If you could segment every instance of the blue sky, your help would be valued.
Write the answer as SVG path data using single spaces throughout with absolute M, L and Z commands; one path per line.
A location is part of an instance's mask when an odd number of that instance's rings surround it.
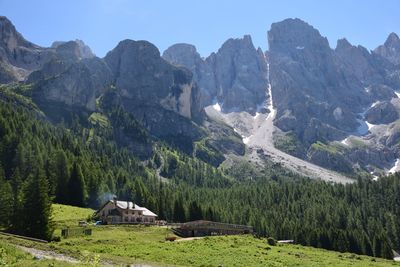
M 199 1 L 179 0 L 70 0 L 66 1 L 52 0 L 0 0 L 0 15 L 6 15 L 27 39 L 42 46 L 50 46 L 53 41 L 79 39 L 87 43 L 98 56 L 103 56 L 123 39 L 147 40 L 153 43 L 162 51 L 174 43 L 182 42 L 194 44 L 202 56 L 206 56 L 215 51 L 229 38 L 241 37 L 245 34 L 251 34 L 255 46 L 260 46 L 263 50 L 267 49 L 267 33 L 272 23 L 291 17 L 297 17 L 309 23 L 319 30 L 322 35 L 328 37 L 331 47 L 335 47 L 337 39 L 345 37 L 353 44 L 361 44 L 369 49 L 373 49 L 384 42 L 389 33 L 394 32 L 400 35 L 400 0 L 394 0 L 296 0 L 264 1 L 248 0 L 244 1 L 226 0 L 203 0 Z

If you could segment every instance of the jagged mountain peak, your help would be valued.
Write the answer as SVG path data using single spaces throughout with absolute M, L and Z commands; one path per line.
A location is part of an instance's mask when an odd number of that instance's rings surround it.
M 268 32 L 268 41 L 269 47 L 271 52 L 287 52 L 306 49 L 306 50 L 325 49 L 330 49 L 328 41 L 326 37 L 321 36 L 318 30 L 309 24 L 300 19 L 296 18 L 294 19 L 286 19 L 280 22 L 274 23 L 271 26 L 271 28 Z
M 195 46 L 190 44 L 183 43 L 179 43 L 171 46 L 164 51 L 162 57 L 166 60 L 172 64 L 179 66 L 183 66 L 190 69 L 193 73 L 196 70 L 194 69 L 197 64 L 202 61 L 202 59 Z
M 84 58 L 90 58 L 95 57 L 95 55 L 92 51 L 89 46 L 84 43 L 84 41 L 77 39 L 76 40 L 70 41 L 56 41 L 52 43 L 51 48 L 56 49 L 56 50 L 65 45 L 69 46 L 71 48 L 76 51 L 76 56 L 83 59 Z
M 221 50 L 228 49 L 241 49 L 245 48 L 246 49 L 250 49 L 255 50 L 255 48 L 253 44 L 252 39 L 250 35 L 245 35 L 241 38 L 231 38 L 224 42 L 220 49 L 217 51 L 220 52 Z
M 164 51 L 163 56 L 165 53 L 169 53 L 167 51 L 171 50 L 175 50 L 179 52 L 185 52 L 196 53 L 198 54 L 196 47 L 194 45 L 186 43 L 178 43 L 169 47 Z
M 38 47 L 24 39 L 20 33 L 18 32 L 13 24 L 8 18 L 4 16 L 0 16 L 0 46 L 2 46 L 10 51 L 14 49 L 19 46 L 34 47 Z
M 385 42 L 385 46 L 390 46 L 394 44 L 398 44 L 400 42 L 400 38 L 399 37 L 396 33 L 392 32 L 393 33 L 390 33 L 386 41 Z
M 380 46 L 375 49 L 374 52 L 375 53 L 379 55 L 396 65 L 400 64 L 400 39 L 398 35 L 396 33 L 392 32 L 388 37 L 383 45 Z
M 160 57 L 160 53 L 157 47 L 153 44 L 147 41 L 143 40 L 139 40 L 137 41 L 129 39 L 125 39 L 125 40 L 119 42 L 118 45 L 105 56 L 105 59 L 110 58 L 111 55 L 116 53 L 121 55 L 126 53 L 136 57 L 138 61 L 142 58 L 154 57 L 156 58 Z
M 342 38 L 338 40 L 337 41 L 336 49 L 334 50 L 344 49 L 353 47 L 353 46 L 346 38 Z

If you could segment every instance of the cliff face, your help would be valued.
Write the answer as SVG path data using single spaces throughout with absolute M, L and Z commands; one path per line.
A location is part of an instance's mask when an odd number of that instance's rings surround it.
M 23 38 L 21 34 L 17 32 L 14 26 L 6 17 L 0 16 L 0 80 L 4 83 L 15 81 L 22 81 L 28 76 L 31 71 L 38 69 L 46 62 L 53 52 L 51 49 L 43 48 L 33 44 Z
M 112 74 L 108 66 L 100 59 L 95 57 L 87 58 L 81 54 L 78 43 L 72 41 L 61 44 L 55 48 L 55 52 L 52 56 L 43 66 L 40 70 L 35 71 L 29 75 L 27 82 L 34 85 L 33 94 L 33 99 L 38 103 L 45 105 L 49 102 L 55 102 L 70 106 L 85 108 L 91 111 L 96 110 L 96 99 L 111 85 L 112 79 Z
M 110 68 L 113 74 L 113 86 L 120 101 L 127 111 L 133 114 L 152 133 L 157 136 L 177 141 L 181 137 L 183 142 L 190 142 L 201 137 L 201 130 L 192 122 L 200 122 L 202 119 L 202 113 L 198 103 L 198 89 L 193 81 L 191 72 L 186 69 L 173 66 L 160 57 L 158 49 L 150 43 L 145 41 L 136 41 L 126 40 L 119 43 L 118 46 L 107 54 L 104 60 Z
M 272 24 L 271 29 L 268 33 L 268 38 L 270 50 L 269 55 L 271 62 L 271 80 L 273 91 L 273 96 L 278 110 L 275 124 L 284 131 L 293 131 L 300 137 L 302 141 L 309 144 L 322 139 L 331 140 L 340 138 L 347 131 L 351 131 L 357 128 L 356 114 L 362 111 L 363 106 L 369 104 L 369 99 L 364 89 L 357 82 L 351 83 L 344 79 L 344 74 L 340 69 L 336 55 L 330 48 L 327 39 L 321 36 L 318 31 L 301 20 L 295 19 L 290 19 L 277 23 Z
M 400 63 L 400 39 L 396 33 L 391 33 L 388 37 L 384 44 L 378 47 L 374 50 L 374 53 L 386 59 L 395 65 L 399 65 Z
M 180 65 L 186 67 L 194 73 L 194 79 L 198 84 L 201 93 L 202 107 L 212 104 L 216 101 L 221 105 L 224 112 L 237 111 L 247 111 L 254 114 L 258 106 L 262 104 L 268 96 L 267 89 L 267 67 L 263 52 L 260 50 L 256 50 L 252 43 L 250 36 L 246 35 L 241 39 L 230 39 L 224 43 L 220 49 L 205 59 L 201 59 L 194 46 L 186 44 L 179 44 L 169 47 L 163 54 L 163 58 L 175 65 Z

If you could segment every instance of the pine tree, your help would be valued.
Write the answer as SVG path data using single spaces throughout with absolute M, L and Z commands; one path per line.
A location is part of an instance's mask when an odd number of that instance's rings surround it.
M 199 220 L 203 219 L 203 216 L 202 211 L 200 207 L 197 203 L 196 201 L 192 201 L 189 206 L 189 220 L 192 221 Z
M 183 206 L 182 199 L 180 198 L 176 199 L 175 200 L 174 205 L 173 216 L 173 220 L 176 222 L 185 222 L 186 220 L 186 214 L 185 210 Z
M 1 167 L 0 168 L 0 226 L 9 227 L 11 223 L 14 202 L 13 193 L 11 185 L 8 180 L 7 182 L 4 177 L 4 173 Z
M 62 149 L 56 152 L 54 157 L 54 161 L 52 161 L 49 167 L 50 176 L 52 180 L 54 180 L 53 184 L 56 184 L 56 196 L 55 200 L 56 202 L 65 204 L 68 203 L 68 185 L 70 177 L 68 163 L 68 161 L 65 153 Z
M 76 206 L 83 207 L 85 206 L 86 198 L 86 193 L 85 182 L 80 166 L 77 162 L 74 162 L 70 178 L 68 183 L 69 199 L 69 204 L 72 205 Z
M 47 179 L 41 170 L 38 167 L 33 175 L 32 173 L 28 178 L 23 190 L 22 205 L 21 211 L 23 220 L 21 224 L 22 229 L 15 229 L 19 232 L 32 237 L 50 240 L 54 230 L 54 226 L 51 217 L 51 200 L 48 193 L 49 185 Z

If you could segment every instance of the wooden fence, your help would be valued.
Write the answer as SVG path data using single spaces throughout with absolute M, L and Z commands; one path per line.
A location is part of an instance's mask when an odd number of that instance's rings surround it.
M 65 228 L 67 229 L 62 229 L 61 234 L 62 237 L 65 238 L 77 236 L 87 235 L 91 235 L 92 233 L 92 229 L 90 228 Z

